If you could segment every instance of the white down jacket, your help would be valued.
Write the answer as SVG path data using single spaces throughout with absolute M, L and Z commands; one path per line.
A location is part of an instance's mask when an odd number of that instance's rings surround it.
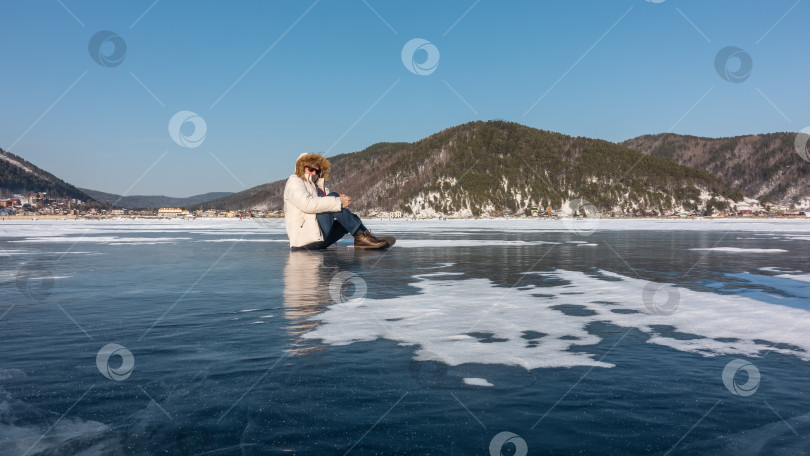
M 301 247 L 314 242 L 323 241 L 323 237 L 316 217 L 316 213 L 333 212 L 340 212 L 342 208 L 340 197 L 321 197 L 317 196 L 316 183 L 323 188 L 327 195 L 329 190 L 323 187 L 323 178 L 319 179 L 317 183 L 312 182 L 310 175 L 304 175 L 304 179 L 294 174 L 289 177 L 284 192 L 284 208 L 286 228 L 291 247 Z

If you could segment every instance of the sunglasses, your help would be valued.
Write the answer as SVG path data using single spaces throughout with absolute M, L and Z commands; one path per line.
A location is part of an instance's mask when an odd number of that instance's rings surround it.
M 320 176 L 321 172 L 321 170 L 320 169 L 308 166 L 305 166 L 305 170 L 306 169 L 313 171 L 318 175 Z

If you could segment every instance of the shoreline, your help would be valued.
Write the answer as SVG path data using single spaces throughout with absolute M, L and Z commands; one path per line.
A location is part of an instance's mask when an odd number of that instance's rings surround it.
M 684 217 L 671 216 L 667 217 L 634 217 L 595 217 L 591 218 L 577 217 L 557 217 L 553 218 L 539 217 L 498 217 L 476 218 L 424 218 L 360 217 L 364 220 L 377 221 L 423 222 L 447 222 L 462 221 L 489 222 L 493 221 L 506 222 L 546 222 L 572 220 L 587 222 L 618 221 L 731 221 L 737 222 L 810 220 L 809 216 L 753 216 L 731 217 L 692 216 Z M 11 215 L 0 217 L 0 223 L 10 221 L 133 221 L 137 220 L 163 222 L 170 221 L 196 222 L 201 221 L 235 221 L 268 220 L 283 220 L 283 217 L 246 217 L 242 218 L 234 217 L 158 217 L 140 216 L 136 217 L 128 216 L 99 216 L 91 217 L 81 216 L 47 215 L 27 216 Z

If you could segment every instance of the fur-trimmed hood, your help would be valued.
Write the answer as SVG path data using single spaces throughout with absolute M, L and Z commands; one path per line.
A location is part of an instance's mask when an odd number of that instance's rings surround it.
M 330 168 L 330 163 L 323 155 L 315 153 L 305 153 L 300 155 L 296 162 L 295 175 L 302 179 L 306 180 L 306 176 L 304 172 L 304 166 L 317 166 L 321 171 L 321 178 L 325 180 L 328 176 Z

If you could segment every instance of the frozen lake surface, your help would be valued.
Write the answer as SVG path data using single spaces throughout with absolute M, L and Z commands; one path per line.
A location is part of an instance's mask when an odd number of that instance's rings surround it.
M 376 233 L 397 236 L 397 245 L 386 251 L 354 251 L 349 237 L 324 252 L 290 252 L 281 220 L 114 221 L 0 221 L 0 455 L 212 454 L 219 455 L 268 454 L 618 454 L 802 454 L 810 451 L 810 220 L 588 220 L 372 221 L 366 224 Z

